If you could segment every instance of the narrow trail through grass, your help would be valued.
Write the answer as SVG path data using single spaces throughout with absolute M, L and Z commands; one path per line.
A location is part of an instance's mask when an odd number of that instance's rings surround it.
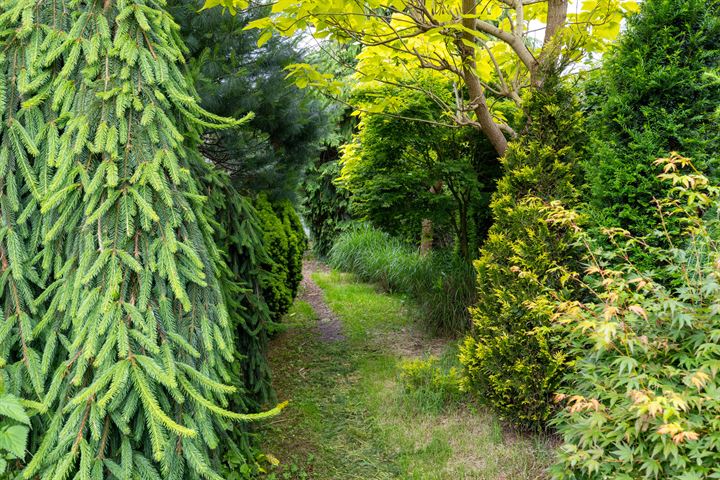
M 284 330 L 270 343 L 270 361 L 274 374 L 274 384 L 282 400 L 290 400 L 290 405 L 282 415 L 262 428 L 263 450 L 276 456 L 282 464 L 267 477 L 280 480 L 409 479 L 449 479 L 518 480 L 543 478 L 543 471 L 550 459 L 551 446 L 546 439 L 518 434 L 504 428 L 496 418 L 471 402 L 438 406 L 428 399 L 412 395 L 404 388 L 400 376 L 403 361 L 434 355 L 449 363 L 455 362 L 455 348 L 451 343 L 423 337 L 413 324 L 412 308 L 402 297 L 378 292 L 374 286 L 357 282 L 352 276 L 317 268 L 318 264 L 307 262 L 303 292 L 284 321 Z

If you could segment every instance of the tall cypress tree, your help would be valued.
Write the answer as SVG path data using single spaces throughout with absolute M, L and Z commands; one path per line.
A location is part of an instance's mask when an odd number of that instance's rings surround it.
M 47 414 L 36 417 L 31 446 L 34 456 L 23 470 L 24 478 L 165 478 L 169 479 L 220 478 L 212 462 L 221 432 L 231 427 L 229 421 L 261 418 L 228 411 L 228 396 L 235 391 L 228 365 L 234 358 L 234 338 L 217 274 L 222 260 L 204 225 L 202 197 L 189 169 L 191 156 L 183 134 L 203 127 L 226 128 L 239 124 L 202 111 L 180 68 L 183 45 L 162 0 L 118 1 L 57 0 L 52 2 L 25 0 L 1 0 L 0 39 L 6 47 L 0 57 L 0 101 L 3 119 L 0 167 L 15 172 L 2 181 L 0 239 L 3 251 L 2 303 L 6 311 L 1 348 L 12 390 L 36 401 L 35 408 Z
M 543 87 L 535 91 L 525 103 L 527 116 L 521 139 L 511 143 L 502 161 L 503 173 L 491 202 L 494 224 L 475 264 L 478 271 L 478 303 L 471 309 L 473 329 L 461 348 L 460 359 L 464 366 L 468 384 L 505 417 L 526 427 L 543 428 L 553 411 L 552 398 L 570 363 L 567 341 L 562 333 L 552 327 L 554 298 L 567 299 L 576 296 L 571 280 L 580 267 L 580 255 L 572 228 L 552 220 L 551 207 L 555 201 L 570 207 L 578 203 L 577 172 L 584 138 L 582 118 L 573 92 L 555 75 L 549 75 Z
M 589 122 L 592 143 L 585 164 L 590 189 L 589 201 L 597 225 L 604 227 L 621 227 L 638 236 L 653 235 L 652 242 L 665 245 L 665 234 L 654 235 L 662 224 L 654 199 L 665 198 L 669 186 L 657 177 L 658 171 L 653 162 L 674 150 L 691 159 L 696 166 L 713 178 L 720 178 L 720 164 L 717 153 L 720 148 L 720 131 L 717 127 L 720 101 L 720 82 L 710 74 L 720 68 L 720 0 L 646 0 L 638 14 L 629 19 L 627 31 L 621 37 L 616 48 L 607 55 L 604 66 L 589 90 L 590 105 L 593 109 Z M 632 259 L 645 268 L 657 268 L 659 260 L 636 248 Z M 682 240 L 681 227 L 671 218 L 665 218 L 665 225 L 675 239 Z

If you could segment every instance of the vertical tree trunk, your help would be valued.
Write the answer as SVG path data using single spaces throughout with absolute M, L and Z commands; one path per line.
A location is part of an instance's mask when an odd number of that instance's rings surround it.
M 552 40 L 555 35 L 565 24 L 566 18 L 567 18 L 568 0 L 548 0 L 548 11 L 546 27 L 544 39 L 544 45 L 548 45 Z
M 556 62 L 558 57 L 560 46 L 553 44 L 553 40 L 558 32 L 563 28 L 567 19 L 567 12 L 569 0 L 548 0 L 548 9 L 547 20 L 543 44 L 543 48 L 540 54 L 538 62 L 535 68 L 531 72 L 531 83 L 536 88 L 542 87 L 545 74 L 552 69 L 548 62 Z
M 461 54 L 463 66 L 463 78 L 468 89 L 470 100 L 483 132 L 496 150 L 499 156 L 502 156 L 507 148 L 508 143 L 500 127 L 496 124 L 488 107 L 484 89 L 477 75 L 474 49 L 459 40 L 457 44 Z M 476 0 L 463 0 L 463 15 L 473 15 L 476 10 Z M 474 29 L 474 18 L 463 18 L 463 25 L 470 30 Z M 463 39 L 470 42 L 475 42 L 474 37 L 469 33 L 463 33 Z
M 424 256 L 428 254 L 432 250 L 433 244 L 434 235 L 433 228 L 433 224 L 432 220 L 428 219 L 424 219 L 422 222 L 422 228 L 420 250 L 421 255 Z

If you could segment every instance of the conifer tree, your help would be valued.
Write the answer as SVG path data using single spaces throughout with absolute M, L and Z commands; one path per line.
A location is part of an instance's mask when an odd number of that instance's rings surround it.
M 258 214 L 249 200 L 241 195 L 233 186 L 230 176 L 212 167 L 210 163 L 198 158 L 193 165 L 194 176 L 201 182 L 204 194 L 208 199 L 205 205 L 207 211 L 206 216 L 213 235 L 224 257 L 219 275 L 222 289 L 236 336 L 237 350 L 243 353 L 244 358 L 233 365 L 233 371 L 242 378 L 242 382 L 249 391 L 250 398 L 242 398 L 243 405 L 249 402 L 254 406 L 275 399 L 270 382 L 270 371 L 265 357 L 269 329 L 271 324 L 270 311 L 262 293 L 263 278 L 268 274 L 261 266 L 271 262 L 265 248 L 264 237 Z
M 590 105 L 593 109 L 589 122 L 592 142 L 588 157 L 584 162 L 589 185 L 589 201 L 597 227 L 623 227 L 636 236 L 652 236 L 650 243 L 669 247 L 660 226 L 664 223 L 677 247 L 686 235 L 673 217 L 661 220 L 655 200 L 666 197 L 669 186 L 657 177 L 656 159 L 666 157 L 672 150 L 692 159 L 694 164 L 712 178 L 720 178 L 720 164 L 717 153 L 720 148 L 720 131 L 717 127 L 720 101 L 720 81 L 713 75 L 720 66 L 720 0 L 649 0 L 642 3 L 640 12 L 629 19 L 627 30 L 605 60 L 605 65 L 589 89 Z M 633 260 L 642 268 L 659 269 L 658 259 L 639 248 L 633 250 Z
M 4 321 L 0 347 L 13 391 L 21 393 L 44 415 L 37 419 L 30 448 L 34 455 L 23 471 L 24 478 L 63 479 L 118 478 L 219 479 L 214 463 L 220 435 L 235 420 L 251 420 L 272 414 L 247 415 L 228 410 L 229 396 L 236 391 L 229 365 L 234 359 L 234 337 L 218 275 L 223 261 L 205 226 L 203 198 L 189 170 L 192 156 L 183 135 L 200 128 L 228 128 L 239 124 L 202 111 L 180 68 L 183 58 L 176 26 L 160 1 L 1 0 L 0 39 L 6 47 L 0 55 L 0 108 L 3 118 L 0 166 L 13 174 L 3 176 L 0 202 L 3 281 L 0 293 L 4 310 L 14 312 Z
M 464 366 L 468 385 L 509 420 L 530 428 L 542 428 L 553 411 L 552 398 L 570 361 L 564 336 L 552 327 L 553 298 L 573 298 L 572 279 L 579 267 L 579 253 L 574 245 L 576 240 L 572 229 L 550 221 L 553 201 L 573 206 L 578 200 L 576 173 L 583 138 L 582 123 L 577 102 L 572 91 L 555 76 L 548 75 L 545 85 L 526 100 L 527 118 L 522 137 L 510 145 L 502 161 L 503 173 L 491 202 L 494 224 L 475 264 L 478 271 L 478 303 L 471 308 L 473 329 L 461 349 L 460 358 Z
M 271 202 L 264 193 L 255 198 L 254 204 L 261 224 L 267 255 L 260 267 L 264 270 L 262 281 L 262 294 L 269 307 L 272 320 L 279 322 L 289 310 L 298 291 L 302 276 L 302 262 L 304 253 L 307 247 L 307 240 L 299 217 L 292 204 L 287 199 Z

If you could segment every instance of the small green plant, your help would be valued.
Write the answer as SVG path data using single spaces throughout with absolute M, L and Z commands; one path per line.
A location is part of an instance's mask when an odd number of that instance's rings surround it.
M 15 461 L 22 461 L 25 455 L 29 431 L 30 431 L 30 420 L 23 406 L 20 401 L 16 396 L 5 393 L 0 393 L 0 478 L 4 478 L 12 468 L 11 463 Z
M 259 451 L 254 444 L 250 447 L 252 451 L 252 455 L 248 455 L 248 452 L 240 450 L 237 445 L 231 443 L 224 457 L 222 466 L 223 470 L 222 472 L 224 480 L 253 480 L 259 478 L 278 466 L 280 462 L 274 455 Z M 268 479 L 274 478 L 272 474 L 268 474 Z
M 463 394 L 461 387 L 462 376 L 459 368 L 453 366 L 445 369 L 438 357 L 429 357 L 425 359 L 408 360 L 401 364 L 401 379 L 407 397 L 421 410 L 437 413 L 449 404 L 460 400 Z
M 658 161 L 665 169 L 660 178 L 670 182 L 670 197 L 656 206 L 661 222 L 670 215 L 682 226 L 685 242 L 667 249 L 653 246 L 623 230 L 611 229 L 606 232 L 615 251 L 599 253 L 591 248 L 587 233 L 582 235 L 590 257 L 588 288 L 594 294 L 591 301 L 559 303 L 557 319 L 572 328 L 572 344 L 578 359 L 575 370 L 569 373 L 564 391 L 557 397 L 567 405 L 555 421 L 564 442 L 552 471 L 554 480 L 647 479 L 672 479 L 695 480 L 720 478 L 720 315 L 720 245 L 718 241 L 720 188 L 698 173 L 688 159 L 674 155 Z M 651 256 L 660 255 L 669 259 L 666 275 L 675 278 L 671 286 L 656 282 L 631 261 L 630 253 L 639 249 Z

